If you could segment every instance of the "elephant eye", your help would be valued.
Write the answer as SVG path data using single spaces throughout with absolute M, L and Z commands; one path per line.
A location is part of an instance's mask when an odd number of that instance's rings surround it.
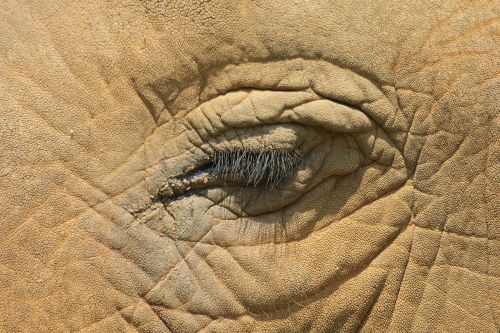
M 194 170 L 187 175 L 170 179 L 168 189 L 164 188 L 161 192 L 164 197 L 173 198 L 192 193 L 211 186 L 225 186 L 262 187 L 266 189 L 273 189 L 280 185 L 295 169 L 302 156 L 297 149 L 288 150 L 284 149 L 261 149 L 257 150 L 245 149 L 222 149 L 213 151 L 213 154 L 207 162 Z
M 289 176 L 299 160 L 301 156 L 298 150 L 273 149 L 263 150 L 236 149 L 234 150 L 215 150 L 212 162 L 214 174 L 228 181 L 234 181 L 246 186 L 254 186 L 262 185 L 268 188 L 275 188 L 285 177 Z
M 278 92 L 257 90 L 245 92 L 232 92 L 214 99 L 191 111 L 184 121 L 185 131 L 176 141 L 176 145 L 183 154 L 171 162 L 167 160 L 166 167 L 171 175 L 163 179 L 156 197 L 166 206 L 184 206 L 195 201 L 217 205 L 240 216 L 255 216 L 275 211 L 289 205 L 311 190 L 327 180 L 333 187 L 337 181 L 383 156 L 378 147 L 374 151 L 372 140 L 384 134 L 376 134 L 376 126 L 361 110 L 326 99 L 309 92 Z

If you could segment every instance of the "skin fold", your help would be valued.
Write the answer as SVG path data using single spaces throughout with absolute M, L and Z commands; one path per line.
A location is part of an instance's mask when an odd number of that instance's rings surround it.
M 0 332 L 496 332 L 500 330 L 499 124 L 499 1 L 149 1 L 37 1 L 4 0 L 0 10 Z

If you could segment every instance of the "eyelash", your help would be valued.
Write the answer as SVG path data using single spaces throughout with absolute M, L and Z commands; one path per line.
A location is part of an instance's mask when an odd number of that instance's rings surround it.
M 260 185 L 264 185 L 269 188 L 274 188 L 285 178 L 290 175 L 294 168 L 301 161 L 302 156 L 298 150 L 272 149 L 259 150 L 241 149 L 233 149 L 229 150 L 216 150 L 213 155 L 211 169 L 213 173 L 226 179 L 228 178 L 232 179 L 236 178 L 246 180 L 246 186 L 251 185 L 255 186 Z

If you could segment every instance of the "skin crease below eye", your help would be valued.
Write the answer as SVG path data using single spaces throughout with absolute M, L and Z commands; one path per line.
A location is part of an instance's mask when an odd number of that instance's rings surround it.
M 498 1 L 479 0 L 377 1 L 248 1 L 50 0 L 41 2 L 5 0 L 0 7 L 0 327 L 0 332 L 391 332 L 498 332 L 500 315 L 498 199 L 498 153 Z M 213 186 L 202 187 L 170 201 L 157 196 L 166 182 L 187 178 L 219 151 L 233 152 L 229 160 L 241 158 L 238 149 L 265 152 L 297 149 L 302 156 L 285 178 L 273 187 L 234 184 L 215 180 Z

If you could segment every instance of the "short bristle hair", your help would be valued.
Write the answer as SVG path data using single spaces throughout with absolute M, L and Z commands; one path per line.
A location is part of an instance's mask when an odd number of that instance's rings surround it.
M 246 186 L 251 185 L 255 186 L 262 184 L 270 188 L 276 187 L 284 178 L 288 177 L 301 158 L 301 154 L 296 150 L 274 149 L 257 150 L 241 149 L 222 149 L 214 151 L 213 158 L 214 173 L 221 175 L 226 178 L 237 178 L 246 180 Z

